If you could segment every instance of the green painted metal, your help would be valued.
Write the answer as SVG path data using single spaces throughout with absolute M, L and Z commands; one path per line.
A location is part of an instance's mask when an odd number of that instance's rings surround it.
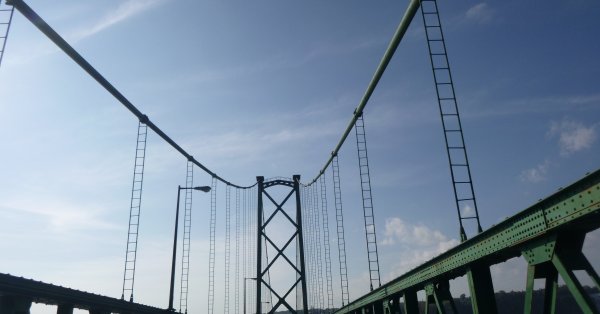
M 478 263 L 471 265 L 467 273 L 469 285 L 473 314 L 497 314 L 497 309 L 494 291 L 493 284 L 490 271 L 489 266 L 482 263 Z
M 428 313 L 431 307 L 431 305 L 435 305 L 438 314 L 446 314 L 442 299 L 440 297 L 437 292 L 435 287 L 434 284 L 429 284 L 425 286 L 426 297 L 425 312 L 426 313 Z
M 571 293 L 580 307 L 583 313 L 599 314 L 600 312 L 596 309 L 594 304 L 590 298 L 583 289 L 581 284 L 573 272 L 573 265 L 569 265 L 568 262 L 569 257 L 565 256 L 561 256 L 560 252 L 555 252 L 557 253 L 553 255 L 552 262 L 558 271 L 561 277 L 565 282 Z
M 528 314 L 532 313 L 533 295 L 534 288 L 535 270 L 536 265 L 529 265 L 528 268 L 527 272 L 525 301 L 524 306 L 524 314 Z
M 524 313 L 529 314 L 533 312 L 533 302 L 534 280 L 540 278 L 545 279 L 544 313 L 555 313 L 556 301 L 557 283 L 558 275 L 556 269 L 550 264 L 555 253 L 557 235 L 551 235 L 526 245 L 526 249 L 522 250 L 522 255 L 528 263 L 524 309 Z M 583 243 L 583 238 L 580 242 Z
M 433 285 L 433 283 L 425 285 L 425 290 L 427 298 L 426 307 L 426 312 L 430 310 L 430 305 L 435 305 L 438 314 L 443 314 L 447 313 L 445 306 L 445 301 L 449 304 L 454 314 L 458 313 L 453 299 L 450 292 L 449 285 L 449 281 L 442 281 Z
M 525 258 L 529 265 L 537 265 L 546 262 L 551 261 L 556 245 L 556 235 L 551 235 L 538 240 L 531 243 L 524 247 L 528 248 L 522 251 L 522 256 Z
M 412 291 L 408 290 L 409 291 L 404 291 L 403 295 L 404 301 L 404 313 L 407 314 L 419 314 L 418 300 L 416 291 Z
M 555 270 L 549 273 L 545 283 L 544 307 L 544 314 L 556 314 L 556 306 L 558 286 L 558 274 Z
M 408 290 L 415 291 L 424 289 L 425 285 L 432 282 L 439 282 L 462 276 L 475 267 L 487 267 L 521 255 L 522 251 L 531 249 L 531 244 L 542 239 L 547 239 L 562 231 L 575 232 L 583 235 L 600 227 L 600 170 L 597 170 L 558 192 L 494 226 L 418 267 L 350 303 L 335 313 L 350 313 L 356 309 L 360 309 L 377 301 L 389 299 L 394 294 L 403 293 Z M 563 260 L 558 260 L 555 253 L 552 263 L 558 263 Z M 557 265 L 561 278 L 566 270 L 561 271 Z
M 556 297 L 558 285 L 558 274 L 564 279 L 570 291 L 582 310 L 586 313 L 598 313 L 590 299 L 583 290 L 578 278 L 573 275 L 573 271 L 578 270 L 585 270 L 593 279 L 597 274 L 587 259 L 582 253 L 582 249 L 586 233 L 576 229 L 550 235 L 545 238 L 529 243 L 523 251 L 523 255 L 529 264 L 527 273 L 526 292 L 524 308 L 524 313 L 528 314 L 533 312 L 532 303 L 534 284 L 535 279 L 545 279 L 544 307 L 543 312 L 548 314 L 556 312 Z

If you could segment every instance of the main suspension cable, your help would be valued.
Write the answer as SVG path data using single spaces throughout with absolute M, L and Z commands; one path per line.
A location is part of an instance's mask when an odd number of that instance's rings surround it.
M 322 176 L 331 163 L 333 159 L 338 153 L 354 126 L 357 119 L 361 115 L 371 96 L 378 84 L 409 26 L 412 20 L 416 14 L 420 5 L 420 0 L 411 0 L 400 23 L 399 24 L 376 70 L 367 88 L 356 109 L 341 138 L 331 154 L 331 155 L 316 177 L 309 183 L 306 185 L 311 185 L 318 180 L 319 177 Z
M 244 186 L 239 186 L 228 181 L 218 175 L 196 160 L 152 122 L 148 117 L 140 111 L 117 89 L 103 76 L 68 43 L 48 24 L 22 0 L 8 0 L 7 4 L 12 5 L 32 23 L 85 71 L 121 103 L 125 107 L 139 119 L 139 121 L 145 124 L 187 159 L 195 164 L 204 171 L 214 178 L 228 185 L 238 188 L 246 189 L 256 185 Z

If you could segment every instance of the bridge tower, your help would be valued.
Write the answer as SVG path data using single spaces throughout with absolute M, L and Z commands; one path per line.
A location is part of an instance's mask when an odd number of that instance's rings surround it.
M 275 313 L 279 307 L 284 307 L 292 313 L 299 313 L 298 307 L 301 307 L 305 314 L 308 309 L 306 279 L 302 226 L 302 214 L 300 192 L 300 175 L 294 175 L 292 180 L 274 179 L 266 181 L 262 176 L 257 176 L 257 238 L 256 261 L 257 265 L 256 272 L 256 313 L 262 313 L 261 289 L 265 287 L 272 293 L 274 303 L 268 313 Z M 271 285 L 268 279 L 268 272 L 276 262 L 287 263 L 295 272 L 295 281 L 291 286 L 281 290 Z M 292 226 L 292 234 L 282 246 L 278 246 L 267 234 L 267 228 L 276 218 L 289 222 Z M 266 190 L 276 186 L 282 186 L 291 188 L 285 195 L 282 200 L 278 201 Z M 265 250 L 270 245 L 277 253 L 264 267 L 262 263 L 263 257 L 263 245 Z M 283 207 L 288 201 L 295 202 L 295 218 L 291 210 L 289 214 Z M 286 251 L 294 241 L 296 245 L 296 256 L 287 256 Z M 275 206 L 273 212 L 265 212 L 264 198 Z M 295 290 L 296 294 L 295 300 L 297 304 L 291 305 L 287 300 Z

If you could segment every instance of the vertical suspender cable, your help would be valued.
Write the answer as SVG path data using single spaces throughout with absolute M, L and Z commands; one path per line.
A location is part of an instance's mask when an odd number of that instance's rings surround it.
M 248 272 L 247 271 L 248 260 L 247 255 L 248 241 L 247 233 L 248 235 L 247 208 L 247 191 L 248 190 L 244 189 L 242 195 L 242 213 L 243 211 L 242 220 L 242 260 L 243 266 L 242 270 L 243 274 L 242 280 L 242 284 L 245 288 L 246 285 L 246 280 Z M 247 300 L 247 295 L 246 289 L 243 290 L 244 295 L 242 297 L 243 301 Z M 246 311 L 246 304 L 244 301 L 243 308 L 242 313 Z
M 325 177 L 322 175 L 320 178 L 321 202 L 322 218 L 323 233 L 324 241 L 325 265 L 326 278 L 327 300 L 327 305 L 326 309 L 330 311 L 334 308 L 333 301 L 332 273 L 331 268 L 330 238 L 328 219 L 327 193 Z
M 215 240 L 216 218 L 216 200 L 217 180 L 214 176 L 212 179 L 211 198 L 211 205 L 209 225 L 209 234 L 210 238 L 209 243 L 209 278 L 208 301 L 208 314 L 213 314 L 214 310 L 214 281 L 215 259 Z
M 316 279 L 315 272 L 315 258 L 313 230 L 311 213 L 312 205 L 312 201 L 311 190 L 309 187 L 305 187 L 306 193 L 306 208 L 307 208 L 305 221 L 307 222 L 306 226 L 307 234 L 308 250 L 309 254 L 308 257 L 308 268 L 310 280 L 309 283 L 310 283 L 309 290 L 310 307 L 315 308 L 316 303 L 316 287 L 315 283 Z
M 248 197 L 249 199 L 249 206 L 250 228 L 250 232 L 249 236 L 250 240 L 250 274 L 253 274 L 253 278 L 255 273 L 257 273 L 255 256 L 256 254 L 256 222 L 257 224 L 254 200 L 254 194 L 258 192 L 252 190 Z M 251 305 L 250 308 L 256 308 L 255 300 L 256 300 L 255 294 L 256 288 L 255 282 L 250 285 L 250 296 L 249 301 Z
M 460 236 L 462 241 L 468 239 L 464 228 L 463 221 L 473 219 L 477 223 L 477 233 L 482 232 L 472 179 L 458 106 L 446 47 L 436 0 L 421 0 L 421 9 L 429 52 L 438 103 L 443 129 L 455 200 L 459 223 Z
M 323 259 L 322 250 L 321 224 L 320 213 L 320 208 L 318 200 L 319 195 L 317 189 L 317 185 L 316 183 L 311 186 L 313 193 L 312 192 L 313 200 L 313 210 L 312 214 L 315 227 L 315 236 L 317 262 L 316 267 L 317 267 L 318 299 L 319 308 L 320 310 L 324 308 L 324 304 L 323 275 L 323 267 L 322 263 Z
M 130 293 L 129 301 L 133 303 L 133 294 L 135 275 L 137 251 L 141 205 L 146 148 L 147 132 L 147 125 L 140 121 L 138 125 L 135 160 L 134 163 L 133 180 L 130 205 L 130 211 L 125 260 L 122 293 L 121 299 L 124 299 L 126 292 Z
M 14 6 L 10 8 L 1 5 L 1 2 L 0 5 L 0 14 L 1 14 L 3 18 L 0 22 L 0 25 L 6 25 L 2 28 L 4 28 L 4 32 L 0 35 L 0 40 L 2 43 L 0 46 L 0 66 L 1 66 L 4 54 L 12 20 L 14 13 Z M 5 20 L 4 18 L 5 16 L 9 17 Z
M 236 187 L 235 192 L 235 289 L 235 303 L 234 312 L 239 314 L 240 310 L 239 290 L 240 282 L 240 189 Z
M 360 115 L 355 123 L 355 127 L 360 179 L 362 194 L 361 192 L 363 209 L 365 229 L 365 234 L 367 246 L 367 253 L 370 281 L 370 288 L 372 292 L 374 287 L 378 287 L 381 285 L 379 268 L 377 242 L 376 236 L 374 212 L 372 200 L 371 184 L 370 177 L 365 129 L 363 115 Z
M 182 267 L 180 285 L 180 313 L 187 313 L 188 290 L 189 276 L 189 259 L 191 239 L 191 222 L 192 216 L 193 174 L 194 166 L 193 162 L 189 161 L 187 163 L 185 194 L 183 235 L 182 252 Z
M 225 204 L 226 202 L 225 215 L 225 265 L 224 263 L 225 274 L 224 291 L 225 289 L 224 298 L 224 313 L 229 314 L 229 302 L 230 304 L 229 296 L 229 292 L 230 284 L 229 280 L 230 270 L 230 217 L 230 210 L 231 188 L 228 184 L 226 187 L 226 197 Z
M 347 271 L 344 224 L 341 188 L 341 184 L 339 172 L 339 166 L 338 157 L 336 154 L 332 161 L 332 170 L 334 193 L 336 213 L 337 240 L 338 248 L 340 279 L 341 296 L 342 306 L 348 305 L 349 299 L 348 278 Z

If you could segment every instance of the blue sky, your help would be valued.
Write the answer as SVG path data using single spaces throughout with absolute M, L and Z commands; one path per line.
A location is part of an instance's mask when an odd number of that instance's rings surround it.
M 99 2 L 63 1 L 58 3 L 30 0 L 29 4 L 132 102 L 199 161 L 229 180 L 242 185 L 252 184 L 258 174 L 267 177 L 301 175 L 305 182 L 314 177 L 332 151 L 365 89 L 407 5 L 407 1 L 370 3 L 355 1 L 255 1 L 249 2 L 146 0 Z M 0 263 L 0 271 L 116 297 L 120 296 L 135 136 L 138 121 L 17 12 L 0 72 L 0 142 L 2 146 L 0 192 L 0 248 L 7 253 Z M 598 39 L 600 5 L 596 0 L 507 2 L 457 1 L 440 3 L 440 7 L 483 227 L 489 227 L 599 167 L 600 91 L 600 43 Z M 365 111 L 382 276 L 385 282 L 458 243 L 458 230 L 448 169 L 421 19 L 417 15 Z M 137 301 L 166 308 L 173 214 L 177 185 L 185 182 L 185 160 L 152 134 L 149 139 L 136 293 Z M 350 296 L 354 299 L 366 291 L 367 276 L 355 146 L 353 135 L 340 153 L 348 243 L 358 243 L 349 250 Z M 191 293 L 190 310 L 199 313 L 205 310 L 208 242 L 207 195 L 196 194 L 193 231 Z M 515 261 L 493 268 L 496 290 L 523 289 L 524 262 Z M 600 263 L 598 232 L 586 241 L 586 251 L 597 268 Z M 223 304 L 221 279 L 217 278 L 216 310 Z M 219 211 L 217 241 L 223 241 L 223 211 Z M 197 170 L 195 180 L 200 185 L 209 184 L 211 178 Z M 224 187 L 218 188 L 220 206 L 224 204 Z M 464 291 L 465 281 L 456 281 L 457 292 Z M 47 313 L 49 309 L 37 306 L 34 313 Z M 217 260 L 223 259 L 222 249 L 218 249 Z

